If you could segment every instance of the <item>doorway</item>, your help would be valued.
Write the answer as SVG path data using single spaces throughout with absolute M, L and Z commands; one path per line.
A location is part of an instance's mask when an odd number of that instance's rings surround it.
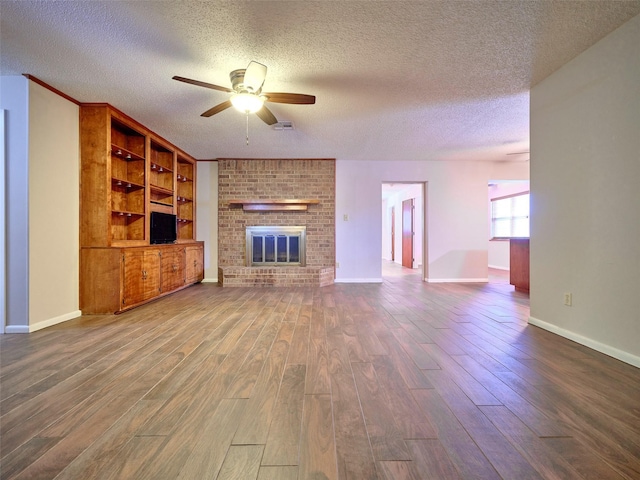
M 415 276 L 417 281 L 425 278 L 426 239 L 425 216 L 426 184 L 413 182 L 382 182 L 382 250 L 381 255 L 383 263 L 382 277 L 401 274 Z

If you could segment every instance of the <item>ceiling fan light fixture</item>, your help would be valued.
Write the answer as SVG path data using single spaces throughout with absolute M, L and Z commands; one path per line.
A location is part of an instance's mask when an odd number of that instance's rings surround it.
M 239 111 L 245 113 L 255 113 L 263 107 L 264 99 L 254 94 L 250 93 L 243 92 L 234 94 L 230 99 L 233 106 Z

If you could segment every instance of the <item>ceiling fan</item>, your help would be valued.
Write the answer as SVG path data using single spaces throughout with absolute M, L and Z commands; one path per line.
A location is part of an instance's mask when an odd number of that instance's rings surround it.
M 175 80 L 199 86 L 234 94 L 231 98 L 213 107 L 200 115 L 204 117 L 209 117 L 223 111 L 232 106 L 245 114 L 254 113 L 269 126 L 278 122 L 273 113 L 263 104 L 267 102 L 289 104 L 315 104 L 315 96 L 295 93 L 270 93 L 262 92 L 267 70 L 266 66 L 252 60 L 246 69 L 238 69 L 231 72 L 230 77 L 232 88 L 224 87 L 179 76 L 171 77 Z

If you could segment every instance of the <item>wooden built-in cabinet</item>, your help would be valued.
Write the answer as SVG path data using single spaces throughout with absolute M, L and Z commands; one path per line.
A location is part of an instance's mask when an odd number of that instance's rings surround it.
M 107 104 L 82 104 L 80 108 L 81 150 L 81 282 L 80 302 L 83 313 L 108 313 L 119 312 L 202 280 L 203 276 L 203 242 L 196 242 L 195 207 L 196 163 L 195 159 L 123 113 Z M 163 245 L 150 245 L 150 220 L 152 211 L 173 214 L 177 217 L 177 244 Z
M 157 245 L 142 247 L 111 247 L 81 248 L 80 292 L 81 309 L 84 314 L 97 314 L 118 313 L 171 293 L 203 280 L 203 241 L 190 244 Z

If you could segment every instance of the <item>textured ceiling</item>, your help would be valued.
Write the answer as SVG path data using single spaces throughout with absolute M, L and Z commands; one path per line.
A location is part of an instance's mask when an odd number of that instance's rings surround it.
M 640 1 L 557 0 L 328 2 L 324 1 L 197 2 L 193 1 L 0 1 L 0 55 L 2 75 L 29 73 L 81 102 L 109 102 L 198 158 L 237 157 L 329 157 L 350 160 L 526 160 L 528 155 L 506 155 L 529 150 L 529 89 L 640 11 Z M 174 81 L 170 77 L 178 75 L 229 87 L 229 71 L 245 67 L 252 59 L 269 66 L 264 91 L 316 94 L 316 105 L 268 105 L 279 121 L 293 121 L 294 131 L 276 131 L 253 116 L 249 120 L 250 145 L 245 145 L 245 116 L 231 109 L 207 119 L 199 114 L 228 98 L 228 94 Z

